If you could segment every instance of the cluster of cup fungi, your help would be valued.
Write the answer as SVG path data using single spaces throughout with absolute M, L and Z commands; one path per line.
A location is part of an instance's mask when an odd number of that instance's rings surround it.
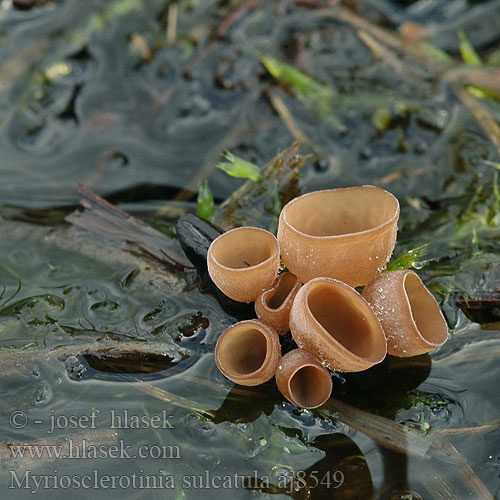
M 436 301 L 417 275 L 411 270 L 383 271 L 395 247 L 400 204 L 392 194 L 373 185 L 311 192 L 294 199 L 285 206 L 280 214 L 277 238 L 270 232 L 255 227 L 240 227 L 222 234 L 211 243 L 207 257 L 208 271 L 212 280 L 225 295 L 238 302 L 254 302 L 257 319 L 241 321 L 227 328 L 218 339 L 215 351 L 216 364 L 224 376 L 238 384 L 252 386 L 266 382 L 274 376 L 279 390 L 287 400 L 301 408 L 316 408 L 327 401 L 332 392 L 332 380 L 329 371 L 356 372 L 365 370 L 382 361 L 387 354 L 404 357 L 426 353 L 442 345 L 448 337 L 447 325 Z M 279 336 L 290 331 L 298 347 L 282 356 Z M 288 270 L 279 274 L 281 260 Z M 354 287 L 365 286 L 361 294 Z

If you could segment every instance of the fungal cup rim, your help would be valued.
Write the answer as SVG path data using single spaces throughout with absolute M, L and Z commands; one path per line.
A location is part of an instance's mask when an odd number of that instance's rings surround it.
M 328 189 L 306 193 L 290 201 L 281 211 L 279 219 L 287 226 L 287 228 L 298 235 L 314 240 L 341 239 L 348 239 L 355 238 L 361 235 L 365 235 L 381 231 L 392 224 L 399 219 L 400 211 L 400 207 L 399 200 L 391 193 L 379 187 L 371 185 L 362 185 L 343 188 Z M 318 193 L 327 193 L 354 190 L 366 189 L 367 188 L 372 189 L 386 194 L 391 201 L 395 201 L 395 211 L 391 218 L 379 225 L 360 231 L 334 235 L 312 235 L 306 232 L 301 231 L 291 224 L 287 217 L 287 209 L 294 204 L 310 196 L 318 196 Z
M 223 338 L 222 343 L 224 342 L 223 337 L 227 335 L 229 337 L 231 333 L 240 328 L 250 328 L 259 332 L 265 341 L 266 351 L 264 358 L 259 368 L 251 372 L 241 373 L 230 370 L 219 361 L 221 360 L 220 351 L 222 344 L 218 348 L 216 357 L 220 365 L 219 369 L 223 375 L 230 374 L 233 379 L 239 380 L 243 380 L 254 377 L 265 370 L 267 361 L 268 363 L 271 358 L 272 352 L 272 347 L 269 335 L 272 335 L 272 331 L 268 325 L 257 319 L 251 319 L 237 322 L 227 328 L 219 338 L 217 343 L 219 343 Z M 223 371 L 220 367 L 224 367 Z M 259 323 L 256 326 L 255 323 Z
M 211 256 L 212 261 L 220 268 L 235 273 L 244 272 L 250 270 L 258 269 L 275 260 L 280 257 L 280 245 L 275 235 L 265 229 L 248 226 L 241 226 L 243 227 L 234 228 L 221 234 L 213 241 L 209 247 L 207 257 L 207 261 L 209 261 Z M 227 266 L 223 264 L 214 256 L 213 247 L 218 240 L 229 234 L 241 230 L 253 230 L 268 234 L 273 238 L 272 240 L 276 251 L 265 260 L 249 267 L 236 268 Z
M 297 375 L 297 373 L 306 368 L 312 368 L 324 376 L 326 380 L 330 381 L 326 383 L 329 387 L 328 396 L 322 399 L 320 403 L 315 402 L 313 406 L 308 405 L 307 408 L 311 408 L 312 409 L 321 406 L 330 398 L 333 384 L 330 376 L 322 371 L 318 366 L 311 362 L 307 361 L 302 365 L 297 367 L 291 372 L 289 377 L 287 381 L 287 388 L 291 398 L 293 394 L 292 385 L 293 378 Z M 293 404 L 299 403 L 301 402 L 297 401 Z M 298 405 L 305 408 L 306 406 Z
M 446 325 L 446 321 L 439 306 L 431 292 L 427 288 L 418 275 L 418 274 L 410 270 L 406 270 L 402 280 L 403 291 L 405 299 L 410 315 L 411 326 L 413 327 L 418 335 L 419 339 L 427 345 L 436 348 L 440 347 L 446 342 L 448 334 L 448 329 L 447 327 L 443 330 L 444 334 L 444 339 L 439 342 L 434 342 L 428 339 L 422 332 L 418 326 L 413 313 L 413 310 L 406 286 L 406 281 L 409 276 L 413 276 L 417 283 L 420 289 L 422 289 L 432 307 L 443 321 L 444 325 Z
M 361 363 L 372 366 L 381 362 L 387 356 L 387 343 L 383 328 L 372 309 L 364 297 L 353 288 L 341 281 L 333 278 L 323 277 L 319 277 L 311 280 L 303 287 L 305 293 L 320 280 L 330 282 L 331 285 L 339 285 L 347 290 L 351 295 L 355 294 L 355 296 L 361 298 L 364 308 L 367 312 L 367 315 L 373 319 L 373 323 L 377 327 L 374 329 L 379 331 L 382 340 L 381 344 L 386 346 L 385 352 L 382 357 L 362 357 L 357 354 L 346 347 L 331 334 L 326 329 L 316 318 L 310 309 L 307 296 L 305 298 L 305 303 L 307 307 L 307 313 L 319 329 L 321 337 L 324 339 L 326 346 L 333 346 L 340 349 L 345 355 L 354 359 Z
M 301 283 L 299 278 L 293 273 L 289 271 L 285 271 L 277 276 L 277 277 L 271 288 L 267 289 L 268 290 L 263 291 L 262 296 L 263 300 L 262 301 L 262 305 L 265 310 L 269 312 L 276 313 L 281 312 L 292 304 L 287 304 L 287 300 L 294 291 L 297 286 Z M 269 292 L 273 291 L 275 284 L 281 279 L 284 274 L 289 274 L 295 276 L 296 281 L 278 308 L 271 308 L 267 303 L 266 297 Z M 276 288 L 275 292 L 276 294 L 277 290 Z

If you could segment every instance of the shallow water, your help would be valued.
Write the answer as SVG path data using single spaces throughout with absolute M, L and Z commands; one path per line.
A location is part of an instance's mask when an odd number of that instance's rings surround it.
M 0 4 L 0 287 L 1 442 L 7 444 L 69 438 L 64 446 L 80 446 L 80 458 L 58 460 L 39 457 L 11 460 L 12 449 L 0 448 L 0 490 L 5 498 L 68 498 L 68 484 L 73 498 L 122 498 L 334 498 L 339 499 L 500 498 L 499 384 L 500 380 L 499 205 L 494 165 L 500 162 L 499 150 L 436 66 L 386 52 L 381 58 L 360 34 L 363 28 L 343 19 L 325 2 L 251 2 L 178 1 L 175 44 L 167 41 L 170 2 L 129 0 L 79 2 L 68 0 L 18 10 L 7 1 Z M 198 182 L 206 178 L 218 203 L 244 183 L 214 167 L 225 148 L 262 166 L 296 138 L 298 128 L 304 154 L 312 155 L 301 169 L 300 191 L 374 183 L 394 193 L 402 204 L 396 255 L 427 242 L 416 270 L 440 301 L 451 331 L 450 341 L 432 355 L 402 360 L 392 358 L 364 373 L 334 375 L 334 397 L 361 410 L 407 426 L 406 454 L 389 450 L 383 432 L 360 429 L 331 402 L 317 411 L 299 411 L 281 397 L 272 382 L 257 388 L 235 387 L 216 370 L 212 352 L 220 332 L 235 321 L 210 294 L 200 292 L 195 271 L 180 272 L 121 249 L 63 221 L 78 203 L 77 184 L 83 184 L 172 237 L 177 216 L 195 211 Z M 448 52 L 454 65 L 460 61 L 456 31 L 462 28 L 484 61 L 499 61 L 500 8 L 497 1 L 400 1 L 345 2 L 363 18 L 393 31 L 412 21 L 428 28 L 428 42 Z M 334 97 L 329 108 L 320 109 L 271 77 L 259 60 L 258 53 L 276 56 L 330 86 Z M 273 185 L 250 189 L 239 201 L 247 207 L 246 223 L 275 228 Z M 481 99 L 491 117 L 500 120 L 499 101 Z M 102 353 L 89 346 L 97 339 L 113 346 Z M 218 215 L 226 227 L 238 220 L 234 214 Z M 109 457 L 110 447 L 122 445 L 121 457 Z M 102 477 L 120 475 L 114 488 Z M 129 347 L 136 339 L 153 350 Z M 391 118 L 385 127 L 376 118 L 385 114 Z M 97 459 L 88 449 L 101 444 Z M 124 428 L 110 429 L 120 416 Z M 118 344 L 129 351 L 117 356 Z

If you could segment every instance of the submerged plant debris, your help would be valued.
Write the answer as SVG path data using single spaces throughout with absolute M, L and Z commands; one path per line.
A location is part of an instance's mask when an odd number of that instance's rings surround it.
M 0 3 L 0 339 L 1 395 L 0 490 L 6 499 L 24 499 L 31 488 L 9 488 L 15 474 L 87 475 L 154 476 L 164 486 L 159 489 L 136 488 L 92 489 L 96 499 L 292 498 L 297 499 L 494 499 L 500 496 L 499 398 L 500 362 L 500 9 L 498 1 L 330 0 L 228 0 L 13 1 Z M 413 268 L 437 297 L 448 322 L 451 339 L 435 353 L 406 359 L 390 358 L 365 373 L 333 375 L 333 397 L 320 410 L 300 411 L 284 400 L 272 383 L 250 389 L 231 384 L 216 369 L 212 354 L 219 334 L 245 312 L 220 302 L 206 281 L 200 256 L 219 229 L 203 225 L 208 220 L 223 230 L 248 224 L 275 231 L 280 210 L 293 197 L 308 191 L 373 183 L 395 194 L 401 203 L 398 244 L 388 269 Z M 13 447 L 26 442 L 35 446 L 64 444 L 63 454 L 69 451 L 69 438 L 76 447 L 126 445 L 135 459 L 104 457 L 59 460 L 46 454 L 12 458 Z M 143 418 L 144 423 L 166 411 L 168 426 L 111 426 L 113 415 Z M 37 498 L 54 500 L 87 495 L 84 489 L 50 487 L 37 490 Z M 95 415 L 96 428 L 64 426 L 65 418 Z M 193 244 L 194 267 L 182 252 L 179 240 Z M 282 350 L 290 349 L 291 339 L 285 336 Z

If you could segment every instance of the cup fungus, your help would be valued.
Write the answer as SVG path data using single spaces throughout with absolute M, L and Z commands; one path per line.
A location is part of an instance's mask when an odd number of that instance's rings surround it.
M 278 388 L 285 398 L 298 407 L 313 409 L 319 407 L 327 401 L 331 394 L 332 390 L 332 383 L 331 376 L 318 359 L 309 352 L 303 349 L 296 349 L 289 352 L 282 357 L 275 375 Z
M 283 262 L 304 283 L 318 277 L 329 277 L 340 280 L 353 287 L 370 283 L 378 272 L 386 263 L 391 255 L 395 245 L 399 212 L 399 202 L 393 195 L 382 189 L 374 186 L 355 187 L 318 191 L 306 194 L 290 201 L 283 209 L 279 217 L 278 240 L 280 244 Z
M 408 270 L 383 272 L 369 285 L 363 290 L 363 295 L 374 311 L 383 327 L 387 342 L 388 354 L 403 357 L 413 356 L 426 353 L 440 346 L 446 341 L 448 334 L 446 322 L 435 299 L 422 282 L 415 272 Z
M 293 301 L 301 285 L 297 277 L 293 273 L 286 272 L 281 274 L 270 289 L 262 293 L 255 301 L 255 311 L 259 319 L 273 327 L 281 336 L 289 330 L 289 316 Z
M 252 386 L 258 385 L 271 379 L 275 374 L 281 355 L 281 348 L 278 336 L 275 330 L 258 320 L 247 320 L 234 324 L 225 330 L 218 340 L 215 350 L 215 360 L 219 369 L 228 379 L 241 385 Z
M 241 227 L 223 233 L 212 242 L 209 248 L 207 258 L 208 270 L 211 278 L 218 288 L 232 299 L 241 302 L 254 301 L 263 291 L 271 287 L 276 278 L 280 262 L 280 256 L 279 245 L 274 235 L 262 229 L 250 227 Z
M 290 327 L 292 335 L 298 346 L 314 354 L 330 369 L 345 372 L 353 372 L 365 370 L 382 361 L 386 354 L 386 341 L 383 330 L 376 316 L 368 304 L 358 292 L 344 283 L 330 278 L 316 278 L 304 285 L 297 294 L 290 313 Z
M 395 246 L 400 203 L 392 194 L 373 185 L 313 192 L 294 199 L 285 206 L 280 214 L 277 240 L 271 233 L 257 228 L 243 227 L 221 234 L 209 246 L 207 256 L 207 265 L 210 278 L 223 293 L 235 301 L 244 302 L 255 301 L 255 311 L 260 320 L 241 321 L 228 328 L 218 340 L 215 351 L 215 360 L 220 371 L 233 382 L 251 386 L 268 381 L 275 375 L 278 388 L 287 399 L 299 407 L 314 408 L 320 406 L 331 396 L 332 382 L 328 369 L 346 372 L 363 371 L 382 361 L 388 353 L 398 356 L 411 356 L 425 353 L 443 344 L 447 338 L 447 326 L 437 302 L 413 271 L 380 272 L 390 257 Z M 285 334 L 290 329 L 298 348 L 282 356 L 278 334 Z M 276 279 L 280 261 L 280 247 L 283 261 L 290 271 L 282 274 Z M 352 287 L 366 285 L 362 296 Z

